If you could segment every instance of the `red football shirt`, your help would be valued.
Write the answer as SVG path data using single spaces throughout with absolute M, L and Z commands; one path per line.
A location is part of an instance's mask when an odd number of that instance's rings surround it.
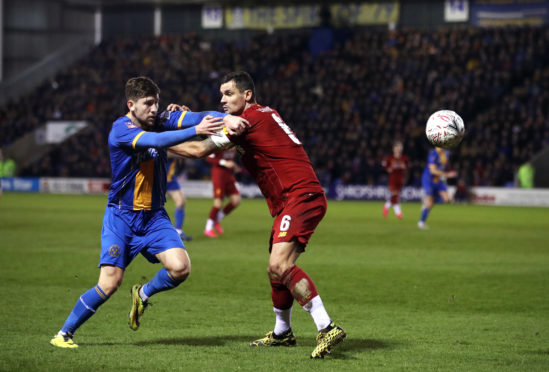
M 386 169 L 389 174 L 389 182 L 402 183 L 404 180 L 404 176 L 405 172 L 409 169 L 410 165 L 408 157 L 409 156 L 403 155 L 399 158 L 394 157 L 393 155 L 389 155 L 382 163 L 383 167 Z
M 234 160 L 235 151 L 219 151 L 210 155 L 207 159 L 208 162 L 212 164 L 211 176 L 214 192 L 214 198 L 223 198 L 229 195 L 240 194 L 236 186 L 236 180 L 233 169 L 230 169 L 220 165 L 220 160 Z
M 223 176 L 233 176 L 233 170 L 220 165 L 220 160 L 234 160 L 234 151 L 217 151 L 209 156 L 206 160 L 212 165 L 212 178 L 214 173 L 219 174 Z
M 276 110 L 266 106 L 254 105 L 244 111 L 241 116 L 249 121 L 250 126 L 241 136 L 232 136 L 231 141 L 238 146 L 237 149 L 241 154 L 242 163 L 254 178 L 266 200 L 272 216 L 276 216 L 284 207 L 290 198 L 308 193 L 322 193 L 323 190 L 317 178 L 310 161 L 301 143 L 281 117 Z

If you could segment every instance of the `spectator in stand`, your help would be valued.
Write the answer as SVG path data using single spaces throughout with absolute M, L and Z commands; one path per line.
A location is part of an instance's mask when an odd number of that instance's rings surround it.
M 469 191 L 465 182 L 462 178 L 460 178 L 457 183 L 456 190 L 453 197 L 453 201 L 457 203 L 468 203 L 470 198 Z
M 0 148 L 0 178 L 5 177 L 14 177 L 16 173 L 16 164 L 14 160 L 10 158 L 4 157 L 3 154 L 2 150 Z
M 314 57 L 308 50 L 310 31 L 298 30 L 290 34 L 268 34 L 240 43 L 209 40 L 196 34 L 162 36 L 139 42 L 134 39 L 104 41 L 85 58 L 36 89 L 33 93 L 0 109 L 0 146 L 10 145 L 19 137 L 51 119 L 88 120 L 91 125 L 90 131 L 79 134 L 76 140 L 82 151 L 75 154 L 70 143 L 61 145 L 42 167 L 42 159 L 22 171 L 24 175 L 109 177 L 108 151 L 105 145 L 110 126 L 109 121 L 124 105 L 124 97 L 117 92 L 106 88 L 137 74 L 148 74 L 167 88 L 163 94 L 167 101 L 183 101 L 200 111 L 218 105 L 218 94 L 212 81 L 229 71 L 243 68 L 258 78 L 262 99 L 281 110 L 302 141 L 324 185 L 329 186 L 338 182 L 383 184 L 386 176 L 375 164 L 380 163 L 379 151 L 386 147 L 388 134 L 398 135 L 406 144 L 411 159 L 410 182 L 416 182 L 429 149 L 423 133 L 426 118 L 439 107 L 451 107 L 465 119 L 468 135 L 460 146 L 453 151 L 457 159 L 456 167 L 470 186 L 502 186 L 514 181 L 513 170 L 521 165 L 528 153 L 536 153 L 549 143 L 547 124 L 549 110 L 549 44 L 547 26 L 526 28 L 470 28 L 433 31 L 419 30 L 386 31 L 353 29 L 345 39 L 335 39 L 332 49 Z M 196 176 L 201 178 L 203 165 L 196 163 Z M 329 139 L 330 146 L 323 145 Z
M 519 169 L 517 174 L 519 187 L 524 188 L 533 188 L 534 186 L 534 174 L 535 170 L 530 162 L 525 162 Z

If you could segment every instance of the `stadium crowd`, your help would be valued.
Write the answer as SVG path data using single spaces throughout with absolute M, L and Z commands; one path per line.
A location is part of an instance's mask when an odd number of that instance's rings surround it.
M 149 76 L 158 83 L 162 91 L 161 107 L 173 102 L 185 104 L 195 111 L 219 109 L 219 78 L 232 70 L 246 70 L 255 78 L 259 104 L 266 102 L 278 111 L 302 141 L 323 185 L 344 184 L 386 184 L 386 174 L 380 164 L 395 139 L 403 140 L 404 152 L 413 160 L 408 184 L 418 186 L 429 146 L 424 135 L 424 125 L 430 114 L 439 109 L 452 109 L 463 117 L 468 133 L 462 144 L 453 151 L 451 162 L 460 175 L 460 180 L 471 186 L 503 186 L 512 184 L 516 170 L 544 146 L 549 145 L 549 28 L 543 27 L 486 29 L 457 28 L 434 31 L 394 31 L 367 29 L 332 30 L 334 42 L 330 50 L 317 54 L 311 45 L 316 30 L 264 34 L 240 43 L 209 40 L 196 34 L 162 36 L 158 38 L 104 41 L 85 58 L 17 102 L 11 102 L 0 110 L 1 146 L 8 145 L 20 136 L 50 120 L 88 120 L 90 126 L 20 173 L 26 176 L 110 177 L 107 136 L 113 121 L 126 112 L 122 86 L 129 77 L 141 75 Z M 202 178 L 208 175 L 206 162 L 192 160 L 187 167 L 188 178 Z

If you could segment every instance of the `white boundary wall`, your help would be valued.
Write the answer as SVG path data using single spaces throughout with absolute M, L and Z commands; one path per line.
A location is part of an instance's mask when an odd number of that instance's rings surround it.
M 549 207 L 549 189 L 530 189 L 508 188 L 482 187 L 477 187 L 471 189 L 472 195 L 472 201 L 474 204 L 516 206 L 526 206 Z
M 110 179 L 103 178 L 6 178 L 2 180 L 2 185 L 5 192 L 33 192 L 71 194 L 108 194 Z M 472 203 L 486 205 L 517 206 L 549 207 L 549 189 L 529 189 L 482 187 L 475 187 L 470 189 Z M 388 194 L 388 190 L 384 187 L 379 186 L 348 185 L 335 188 L 335 195 L 327 194 L 337 200 L 384 200 Z M 211 181 L 191 181 L 187 180 L 180 182 L 183 191 L 188 197 L 203 198 L 212 198 L 214 193 Z M 255 184 L 237 185 L 243 197 L 248 198 L 262 197 L 260 190 Z M 406 187 L 403 191 L 402 200 L 420 201 L 422 192 L 419 188 Z M 456 187 L 449 187 L 449 191 L 452 195 Z

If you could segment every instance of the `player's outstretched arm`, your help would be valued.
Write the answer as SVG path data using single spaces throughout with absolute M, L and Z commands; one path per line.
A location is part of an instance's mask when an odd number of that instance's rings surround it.
M 146 148 L 150 147 L 161 148 L 169 147 L 185 141 L 197 135 L 195 127 L 191 127 L 183 130 L 160 132 L 156 132 L 140 131 L 131 141 L 131 147 L 135 149 L 140 148 Z
M 223 118 L 228 114 L 215 111 L 194 112 L 188 111 L 175 111 L 166 110 L 159 114 L 157 124 L 164 130 L 175 130 L 189 128 L 197 125 L 207 116 Z M 173 110 L 175 105 L 178 108 L 183 108 L 183 106 L 179 106 L 171 103 L 170 108 Z
M 215 117 L 208 115 L 206 115 L 199 124 L 195 127 L 197 135 L 214 135 L 223 129 L 224 125 L 224 120 L 219 117 Z
M 167 130 L 182 129 L 196 125 L 207 116 L 211 116 L 217 118 L 222 118 L 229 135 L 239 135 L 243 133 L 249 125 L 248 121 L 240 117 L 215 111 L 191 112 L 187 106 L 171 103 L 173 104 L 168 105 L 167 110 L 159 114 L 159 121 L 163 129 Z
M 132 148 L 155 147 L 169 147 L 185 141 L 197 135 L 217 135 L 223 127 L 223 123 L 222 119 L 209 116 L 206 116 L 198 125 L 182 130 L 162 132 L 148 132 L 144 131 L 136 136 L 132 144 Z
M 225 160 L 224 162 L 220 162 L 220 165 L 228 169 L 233 171 L 235 173 L 240 173 L 241 171 L 241 169 L 239 165 L 233 160 Z
M 453 178 L 457 177 L 457 172 L 453 170 L 447 172 L 440 169 L 434 164 L 429 164 L 429 169 L 431 174 L 435 176 L 439 176 L 449 178 Z
M 446 172 L 445 173 L 445 177 L 448 178 L 456 178 L 458 174 L 457 171 L 453 170 L 450 171 Z
M 212 139 L 213 136 L 201 141 L 189 141 L 169 148 L 169 152 L 180 157 L 195 158 L 202 158 L 207 156 L 221 149 Z M 235 145 L 231 143 L 225 145 L 222 149 L 226 149 Z
M 436 165 L 437 164 L 429 164 L 429 168 L 431 175 L 436 176 L 444 176 L 444 171 L 440 170 Z

